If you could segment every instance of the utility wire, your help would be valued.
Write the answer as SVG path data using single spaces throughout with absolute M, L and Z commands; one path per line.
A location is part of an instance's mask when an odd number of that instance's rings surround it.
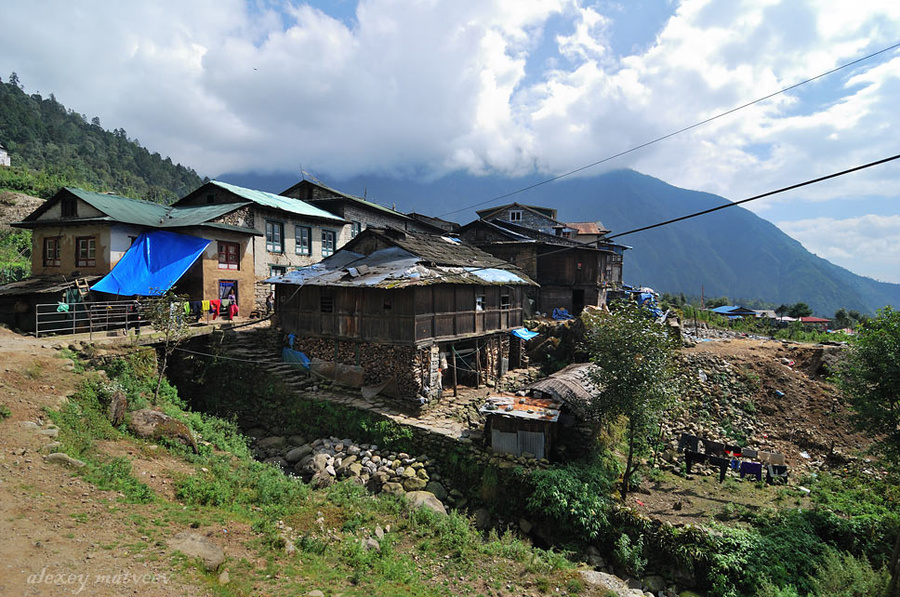
M 438 215 L 442 217 L 454 214 L 525 192 L 575 174 L 644 148 L 706 124 L 733 113 L 827 76 L 874 57 L 900 47 L 900 41 L 890 46 L 784 88 L 711 117 L 662 136 L 564 173 L 504 194 L 448 212 Z
M 806 181 L 761 194 L 735 202 L 731 202 L 715 207 L 672 219 L 624 232 L 605 237 L 610 239 L 656 228 L 703 215 L 727 208 L 739 205 L 762 198 L 799 188 L 886 163 L 900 159 L 900 153 L 896 155 L 817 178 Z

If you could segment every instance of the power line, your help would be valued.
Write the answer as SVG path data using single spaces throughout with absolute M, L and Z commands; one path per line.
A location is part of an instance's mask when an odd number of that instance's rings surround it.
M 610 239 L 656 228 L 703 215 L 759 199 L 820 182 L 879 165 L 900 159 L 900 153 L 896 155 L 817 178 L 806 181 L 761 194 L 735 202 L 732 202 L 719 206 L 651 225 L 612 235 L 605 237 Z
M 900 41 L 890 46 L 784 88 L 711 117 L 662 136 L 564 173 L 504 194 L 458 209 L 441 214 L 437 217 L 442 217 L 464 211 L 534 189 L 538 187 L 564 178 L 660 142 L 687 131 L 691 130 L 743 109 L 827 76 L 874 57 L 900 47 Z

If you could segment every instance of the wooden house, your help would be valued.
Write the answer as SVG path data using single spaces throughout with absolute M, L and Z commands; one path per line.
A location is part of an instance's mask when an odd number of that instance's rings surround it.
M 105 275 L 112 271 L 142 233 L 159 229 L 210 241 L 200 256 L 178 281 L 176 290 L 198 300 L 223 298 L 233 289 L 242 313 L 249 314 L 253 307 L 253 290 L 255 283 L 252 240 L 258 233 L 232 217 L 245 206 L 246 202 L 195 207 L 173 207 L 111 194 L 90 192 L 74 188 L 63 188 L 22 221 L 10 225 L 32 230 L 32 275 L 39 280 L 45 277 L 49 288 L 56 288 L 61 277 L 70 279 Z M 39 283 L 34 282 L 29 287 L 33 292 Z
M 322 262 L 269 280 L 276 288 L 276 309 L 282 329 L 296 337 L 295 347 L 311 357 L 364 368 L 366 384 L 379 385 L 393 376 L 403 397 L 427 400 L 439 397 L 444 384 L 463 383 L 474 385 L 502 376 L 509 366 L 509 332 L 523 325 L 525 289 L 535 284 L 519 269 L 455 238 L 394 229 L 369 227 L 332 256 Z
M 515 264 L 540 285 L 527 291 L 533 303 L 532 311 L 549 314 L 558 308 L 564 308 L 570 313 L 578 315 L 585 306 L 602 306 L 605 302 L 607 288 L 621 284 L 623 246 L 610 244 L 593 246 L 502 220 L 476 220 L 462 227 L 459 234 L 460 238 L 501 259 Z

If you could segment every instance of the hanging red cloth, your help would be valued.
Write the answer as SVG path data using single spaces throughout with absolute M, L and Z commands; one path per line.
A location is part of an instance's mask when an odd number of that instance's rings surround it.
M 220 311 L 221 305 L 221 299 L 212 299 L 208 302 L 210 302 L 210 310 L 212 314 L 212 318 L 213 320 L 217 319 Z

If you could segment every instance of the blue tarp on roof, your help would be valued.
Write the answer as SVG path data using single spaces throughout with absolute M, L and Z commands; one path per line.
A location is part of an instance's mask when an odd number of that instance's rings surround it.
M 189 268 L 211 242 L 206 239 L 164 231 L 152 231 L 141 234 L 109 274 L 92 286 L 92 290 L 124 296 L 156 296 L 165 293 Z

